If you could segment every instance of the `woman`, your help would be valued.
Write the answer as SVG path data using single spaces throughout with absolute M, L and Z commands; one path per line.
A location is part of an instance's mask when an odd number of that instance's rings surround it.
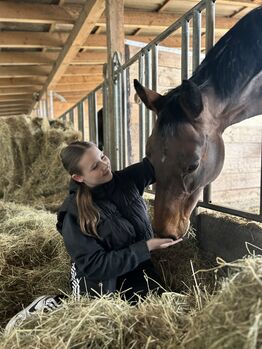
M 71 275 L 70 284 L 74 296 L 78 299 L 80 295 L 96 296 L 121 290 L 121 296 L 132 304 L 136 304 L 139 298 L 144 298 L 150 291 L 160 295 L 164 291 L 162 280 L 155 270 L 150 258 L 150 251 L 161 248 L 166 248 L 178 242 L 171 239 L 153 238 L 153 233 L 145 203 L 142 197 L 145 187 L 155 182 L 154 169 L 148 158 L 144 157 L 142 161 L 127 167 L 123 170 L 111 172 L 110 159 L 92 142 L 78 141 L 71 143 L 61 151 L 60 155 L 63 166 L 71 176 L 69 187 L 69 194 L 58 211 L 56 227 L 63 237 L 66 248 L 71 258 Z M 26 317 L 36 309 L 44 308 L 51 309 L 60 305 L 63 295 L 40 297 L 21 312 L 17 314 Z

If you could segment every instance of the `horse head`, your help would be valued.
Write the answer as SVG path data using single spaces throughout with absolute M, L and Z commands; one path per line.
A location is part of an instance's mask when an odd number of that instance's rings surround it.
M 224 145 L 221 135 L 220 125 L 213 116 L 210 106 L 210 98 L 203 94 L 195 83 L 189 80 L 184 80 L 182 84 L 165 95 L 161 95 L 156 92 L 142 86 L 138 81 L 134 80 L 135 89 L 139 97 L 146 106 L 157 114 L 157 119 L 155 125 L 146 145 L 146 155 L 154 166 L 156 178 L 156 189 L 153 226 L 157 236 L 164 237 L 170 236 L 178 238 L 183 236 L 187 232 L 191 213 L 198 201 L 202 189 L 219 175 L 223 166 L 224 158 Z

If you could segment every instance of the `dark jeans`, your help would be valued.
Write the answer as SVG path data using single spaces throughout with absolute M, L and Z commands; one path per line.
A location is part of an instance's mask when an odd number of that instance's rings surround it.
M 117 290 L 121 291 L 121 298 L 128 301 L 131 304 L 136 304 L 140 297 L 144 299 L 150 292 L 156 295 L 160 295 L 165 291 L 164 287 L 164 283 L 162 279 L 155 269 L 151 259 L 139 264 L 139 266 L 132 271 L 122 275 L 117 278 L 117 284 L 116 286 Z

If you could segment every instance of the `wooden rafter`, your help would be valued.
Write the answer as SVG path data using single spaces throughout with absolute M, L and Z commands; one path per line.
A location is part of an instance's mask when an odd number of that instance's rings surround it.
M 49 88 L 53 88 L 58 81 L 65 72 L 70 64 L 78 53 L 82 45 L 86 40 L 86 39 L 91 32 L 96 22 L 104 11 L 105 5 L 104 0 L 92 0 L 87 2 L 83 8 L 79 17 L 76 23 L 67 40 L 65 45 L 61 51 L 59 56 L 43 87 L 40 94 L 40 99 Z M 33 103 L 32 108 L 33 108 L 35 103 Z
M 8 1 L 0 1 L 0 21 L 3 22 L 31 23 L 39 23 L 50 24 L 55 23 L 70 24 L 74 24 L 76 19 L 71 13 L 62 7 L 57 5 L 52 5 L 36 3 L 31 3 Z

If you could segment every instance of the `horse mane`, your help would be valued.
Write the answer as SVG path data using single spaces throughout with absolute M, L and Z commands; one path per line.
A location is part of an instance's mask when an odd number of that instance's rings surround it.
M 216 94 L 221 100 L 236 98 L 243 90 L 253 77 L 257 75 L 262 69 L 262 5 L 251 11 L 237 22 L 209 51 L 204 59 L 195 71 L 190 79 L 201 89 L 207 86 L 213 87 Z M 176 124 L 186 120 L 178 105 L 177 100 L 179 93 L 180 85 L 166 93 L 162 102 L 163 106 L 168 105 L 169 112 L 159 117 L 158 121 L 159 131 L 165 133 L 169 131 L 175 132 Z
M 216 94 L 222 99 L 226 99 L 238 95 L 253 77 L 259 73 L 262 69 L 262 6 L 251 11 L 237 22 L 216 44 L 207 54 L 205 58 L 195 71 L 190 80 L 194 81 L 201 89 L 201 85 L 211 85 L 214 89 Z

